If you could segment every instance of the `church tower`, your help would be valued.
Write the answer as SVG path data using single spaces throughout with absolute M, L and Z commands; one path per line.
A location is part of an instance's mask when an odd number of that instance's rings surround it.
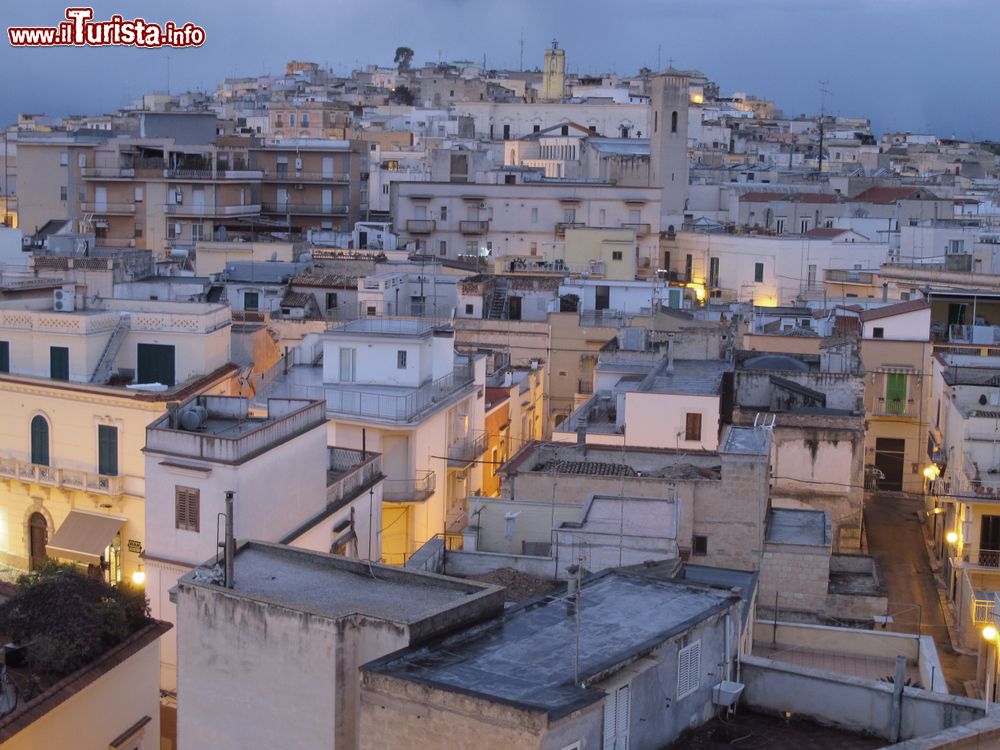
M 565 74 L 565 51 L 558 48 L 558 42 L 554 39 L 552 43 L 552 48 L 545 50 L 541 99 L 552 101 L 558 101 L 562 99 L 564 94 Z
M 687 203 L 689 174 L 688 141 L 689 84 L 687 74 L 670 68 L 653 76 L 652 83 L 650 134 L 650 157 L 652 184 L 661 188 L 661 232 L 680 229 Z

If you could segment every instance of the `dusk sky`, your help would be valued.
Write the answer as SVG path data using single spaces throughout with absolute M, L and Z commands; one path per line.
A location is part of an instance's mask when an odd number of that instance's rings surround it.
M 871 117 L 874 131 L 901 130 L 1000 140 L 1000 103 L 993 80 L 1000 69 L 1000 3 L 996 0 L 577 0 L 287 0 L 282 2 L 250 1 L 95 2 L 95 18 L 103 21 L 115 13 L 162 23 L 191 21 L 206 28 L 207 41 L 200 49 L 148 50 L 120 48 L 12 48 L 6 40 L 0 55 L 5 70 L 0 122 L 13 122 L 18 112 L 99 113 L 115 109 L 146 92 L 166 89 L 169 54 L 170 91 L 213 90 L 222 77 L 281 72 L 289 59 L 312 60 L 341 74 L 366 63 L 392 64 L 394 48 L 405 44 L 416 51 L 415 62 L 484 58 L 489 67 L 517 67 L 522 29 L 526 69 L 541 65 L 543 50 L 555 37 L 566 50 L 568 68 L 571 72 L 632 74 L 644 65 L 655 69 L 659 45 L 661 65 L 701 70 L 727 93 L 742 91 L 774 100 L 787 116 L 820 111 L 819 80 L 828 81 L 827 112 Z M 63 20 L 66 2 L 15 0 L 5 3 L 5 26 L 54 25 Z

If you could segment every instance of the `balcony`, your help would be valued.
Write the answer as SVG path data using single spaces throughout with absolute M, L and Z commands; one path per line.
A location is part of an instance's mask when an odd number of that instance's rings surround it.
M 337 216 L 346 216 L 349 212 L 349 205 L 317 204 L 278 203 L 263 203 L 263 213 L 275 213 L 285 215 L 314 215 Z
M 969 564 L 975 566 L 993 568 L 1000 568 L 1000 550 L 978 549 L 968 549 L 966 552 Z
M 233 205 L 213 205 L 175 204 L 164 204 L 164 213 L 170 216 L 213 217 L 249 216 L 258 215 L 261 211 L 261 204 Z
M 824 278 L 827 282 L 859 284 L 869 286 L 874 284 L 877 274 L 870 272 L 848 269 L 826 269 L 824 272 Z
M 436 228 L 436 221 L 424 219 L 408 219 L 406 222 L 406 232 L 410 234 L 419 235 L 425 235 L 433 233 Z
M 333 173 L 293 170 L 263 170 L 263 179 L 267 182 L 299 182 L 346 183 L 350 182 L 350 173 Z
M 483 235 L 487 233 L 489 228 L 489 221 L 469 220 L 459 222 L 459 230 L 462 235 Z
M 972 601 L 973 617 L 973 622 L 977 625 L 983 625 L 994 622 L 996 608 L 1000 594 L 992 592 L 974 591 L 974 597 Z
M 434 494 L 436 487 L 436 474 L 432 471 L 416 472 L 415 479 L 403 480 L 384 480 L 383 487 L 383 500 L 389 502 L 421 502 Z
M 593 383 L 592 379 L 578 379 L 578 386 L 577 393 L 584 395 L 593 395 Z
M 33 483 L 68 490 L 76 490 L 105 495 L 120 495 L 122 491 L 122 476 L 107 476 L 83 471 L 38 465 L 12 458 L 0 458 L 0 477 L 28 483 Z
M 585 223 L 581 222 L 564 222 L 555 224 L 555 236 L 558 238 L 564 238 L 566 230 L 569 229 L 581 228 L 585 226 Z
M 475 431 L 448 448 L 448 463 L 451 468 L 463 468 L 479 459 L 486 450 L 487 434 L 482 431 Z
M 220 168 L 215 170 L 209 169 L 179 169 L 164 169 L 164 177 L 171 180 L 192 181 L 199 181 L 203 180 L 214 181 L 222 180 L 229 181 L 254 181 L 262 178 L 263 172 L 259 170 L 232 170 Z
M 643 236 L 651 233 L 651 223 L 633 222 L 621 222 L 620 227 L 623 229 L 631 229 L 635 231 L 638 236 Z
M 354 497 L 362 489 L 382 475 L 382 455 L 368 451 L 363 457 L 362 451 L 333 447 L 329 447 L 328 451 L 329 459 L 328 468 L 327 505 L 337 505 Z
M 130 238 L 96 237 L 95 241 L 96 247 L 113 248 L 131 248 L 136 247 L 136 238 Z M 143 240 L 140 239 L 140 245 Z
M 135 169 L 131 167 L 85 167 L 80 170 L 83 177 L 88 178 L 115 179 L 131 179 L 135 177 Z
M 97 202 L 83 202 L 81 205 L 81 210 L 88 213 L 92 213 L 104 215 L 130 215 L 135 213 L 135 207 L 134 203 L 119 203 Z
M 888 400 L 883 397 L 879 397 L 872 406 L 872 416 L 908 418 L 918 418 L 918 409 L 914 399 L 907 400 L 897 399 Z

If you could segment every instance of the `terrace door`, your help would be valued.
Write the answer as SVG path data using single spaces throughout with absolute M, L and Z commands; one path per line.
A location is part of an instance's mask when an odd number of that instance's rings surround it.
M 994 567 L 1000 567 L 1000 516 L 994 515 L 983 515 L 981 521 L 979 543 L 979 564 Z
M 47 523 L 45 517 L 41 514 L 36 512 L 31 515 L 29 522 L 30 539 L 29 560 L 31 570 L 37 570 L 48 559 L 46 551 L 47 539 Z

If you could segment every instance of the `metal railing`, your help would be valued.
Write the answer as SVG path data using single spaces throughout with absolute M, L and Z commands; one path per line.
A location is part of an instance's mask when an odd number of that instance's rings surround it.
M 358 387 L 344 387 L 336 386 L 324 388 L 328 411 L 397 420 L 410 420 L 421 412 L 449 396 L 456 390 L 473 382 L 473 372 L 470 366 L 464 365 L 455 368 L 451 373 L 404 394 L 396 395 L 383 393 Z
M 311 171 L 293 170 L 262 170 L 263 177 L 268 181 L 311 182 L 315 181 L 324 182 L 350 182 L 350 174 L 346 173 L 328 173 Z
M 994 609 L 996 602 L 995 598 L 983 599 L 976 598 L 972 600 L 973 610 L 973 622 L 977 624 L 981 624 L 994 621 Z
M 122 476 L 109 476 L 77 470 L 34 464 L 9 457 L 0 458 L 0 476 L 12 479 L 65 489 L 72 489 L 109 495 L 117 495 L 122 493 Z
M 487 435 L 484 431 L 475 431 L 462 440 L 454 444 L 448 448 L 448 459 L 450 465 L 466 465 L 478 459 L 486 451 Z
M 428 499 L 436 490 L 436 476 L 434 471 L 415 472 L 415 478 L 406 480 L 388 479 L 383 481 L 383 500 L 389 502 L 418 502 Z
M 489 226 L 489 220 L 463 220 L 459 222 L 459 230 L 461 234 L 468 235 L 481 235 L 487 233 Z
M 346 216 L 349 212 L 349 206 L 345 205 L 321 204 L 277 203 L 266 202 L 262 204 L 262 210 L 267 213 L 296 214 L 310 214 L 340 216 Z
M 434 232 L 436 227 L 436 220 L 418 219 L 408 219 L 406 222 L 406 232 L 413 234 L 429 234 Z
M 584 227 L 586 223 L 580 222 L 561 222 L 555 224 L 555 237 L 564 237 L 567 229 L 580 228 Z
M 229 205 L 209 205 L 179 204 L 164 204 L 164 211 L 167 215 L 190 216 L 238 216 L 256 214 L 261 212 L 261 204 Z
M 1000 550 L 979 549 L 978 551 L 973 551 L 969 553 L 969 557 L 970 563 L 984 567 L 996 568 L 1000 567 Z
M 84 212 L 100 214 L 133 214 L 135 211 L 135 205 L 131 203 L 88 202 L 81 202 L 81 208 Z
M 327 485 L 327 503 L 332 505 L 352 496 L 361 488 L 372 482 L 376 478 L 382 475 L 382 454 L 368 452 L 362 461 L 362 451 L 331 447 L 328 449 L 329 461 L 329 469 L 336 471 L 347 471 Z
M 578 379 L 578 386 L 577 393 L 587 395 L 593 394 L 593 383 L 591 379 Z
M 909 418 L 914 418 L 918 416 L 916 404 L 913 399 L 904 400 L 902 399 L 887 399 L 883 397 L 879 397 L 872 406 L 872 414 L 875 416 L 891 416 Z

